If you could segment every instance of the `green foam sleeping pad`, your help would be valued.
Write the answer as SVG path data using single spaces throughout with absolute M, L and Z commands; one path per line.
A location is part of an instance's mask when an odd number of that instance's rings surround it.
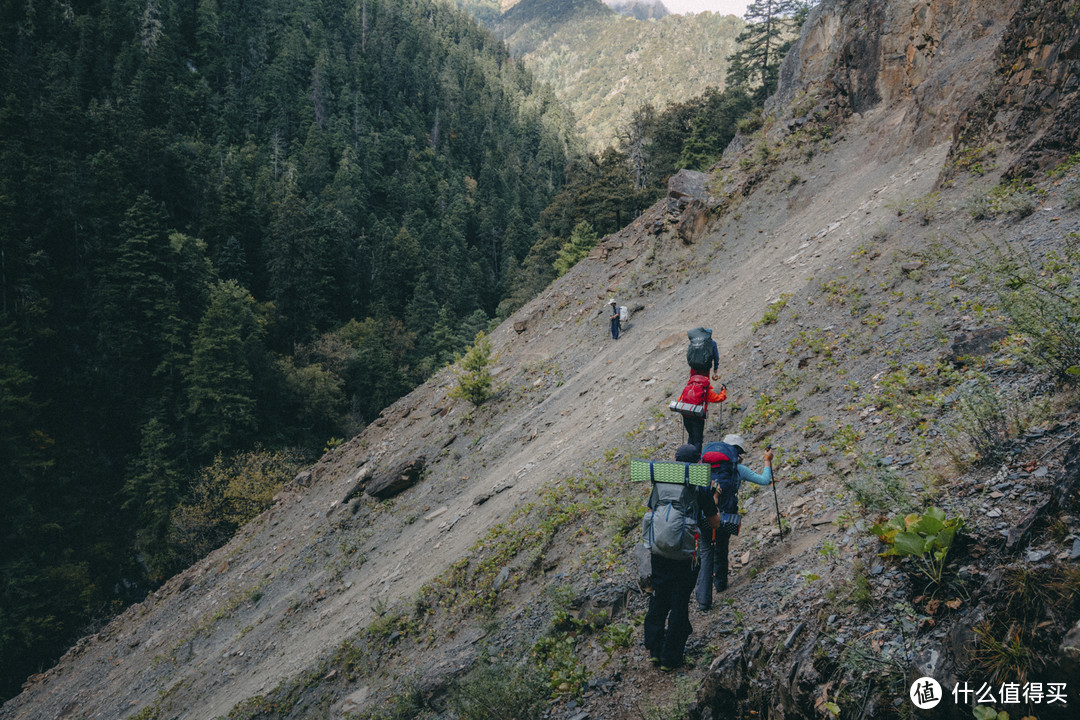
M 701 486 L 709 486 L 710 480 L 711 468 L 709 464 L 701 463 L 689 463 L 677 461 L 655 461 L 635 459 L 631 459 L 630 463 L 631 477 L 631 482 L 641 482 L 650 481 L 675 484 L 683 484 L 689 476 L 690 485 Z

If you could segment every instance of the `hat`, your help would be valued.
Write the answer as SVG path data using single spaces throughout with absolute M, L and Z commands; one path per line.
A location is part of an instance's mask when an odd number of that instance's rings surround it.
M 744 452 L 744 440 L 739 434 L 729 434 L 724 437 L 722 442 L 729 445 L 736 447 L 741 453 Z
M 608 304 L 614 305 L 615 303 L 616 305 L 616 300 L 613 298 L 611 298 Z
M 699 461 L 700 457 L 700 451 L 697 446 L 690 444 L 683 444 L 678 447 L 675 452 L 675 461 L 690 462 L 695 463 Z

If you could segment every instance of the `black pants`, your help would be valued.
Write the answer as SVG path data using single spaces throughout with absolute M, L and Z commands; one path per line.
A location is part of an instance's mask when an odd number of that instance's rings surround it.
M 617 340 L 619 338 L 620 324 L 618 317 L 611 319 L 611 332 L 613 339 Z
M 700 418 L 683 415 L 684 426 L 689 436 L 688 443 L 697 447 L 699 453 L 702 449 L 703 445 L 703 439 L 706 421 L 705 418 Z
M 701 525 L 703 534 L 709 538 L 702 540 L 699 546 L 701 562 L 694 592 L 695 598 L 700 608 L 704 610 L 712 606 L 714 588 L 717 593 L 721 592 L 727 588 L 728 564 L 728 557 L 730 534 L 717 530 L 715 534 L 715 543 L 712 538 L 712 531 L 706 524 Z
M 655 554 L 651 555 L 653 592 L 644 622 L 644 643 L 652 658 L 658 658 L 661 666 L 673 668 L 682 664 L 686 640 L 693 631 L 689 618 L 689 601 L 698 575 L 690 560 L 673 560 Z

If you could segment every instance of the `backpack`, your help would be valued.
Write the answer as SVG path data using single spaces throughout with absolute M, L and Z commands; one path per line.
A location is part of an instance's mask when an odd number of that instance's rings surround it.
M 689 345 L 686 355 L 687 364 L 693 369 L 706 374 L 711 367 L 713 358 L 712 349 L 712 335 L 710 330 L 701 327 L 688 331 Z
M 690 484 L 688 472 L 686 481 L 681 484 L 654 482 L 648 505 L 650 509 L 645 514 L 642 521 L 643 543 L 645 548 L 656 554 L 670 559 L 695 561 L 697 540 L 699 533 L 698 518 L 700 513 L 696 486 Z
M 704 445 L 700 462 L 712 464 L 711 481 L 712 485 L 719 488 L 721 493 L 718 509 L 722 513 L 738 513 L 738 493 L 741 482 L 738 472 L 739 457 L 736 449 L 731 445 L 721 442 L 709 442 Z
M 620 323 L 624 323 L 628 321 L 629 316 L 629 312 L 627 306 L 619 306 L 619 317 Z
M 708 393 L 710 386 L 708 377 L 703 375 L 691 375 L 678 400 L 669 403 L 669 409 L 687 416 L 701 418 L 707 417 L 707 411 Z

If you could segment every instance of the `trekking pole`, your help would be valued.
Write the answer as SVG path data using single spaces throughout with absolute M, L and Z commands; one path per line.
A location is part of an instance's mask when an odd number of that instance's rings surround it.
M 778 497 L 776 487 L 776 472 L 773 468 L 772 477 L 772 481 L 770 484 L 773 490 L 775 507 L 779 533 L 781 538 L 783 539 L 784 535 L 778 503 Z M 766 443 L 766 450 L 771 450 L 771 442 Z

